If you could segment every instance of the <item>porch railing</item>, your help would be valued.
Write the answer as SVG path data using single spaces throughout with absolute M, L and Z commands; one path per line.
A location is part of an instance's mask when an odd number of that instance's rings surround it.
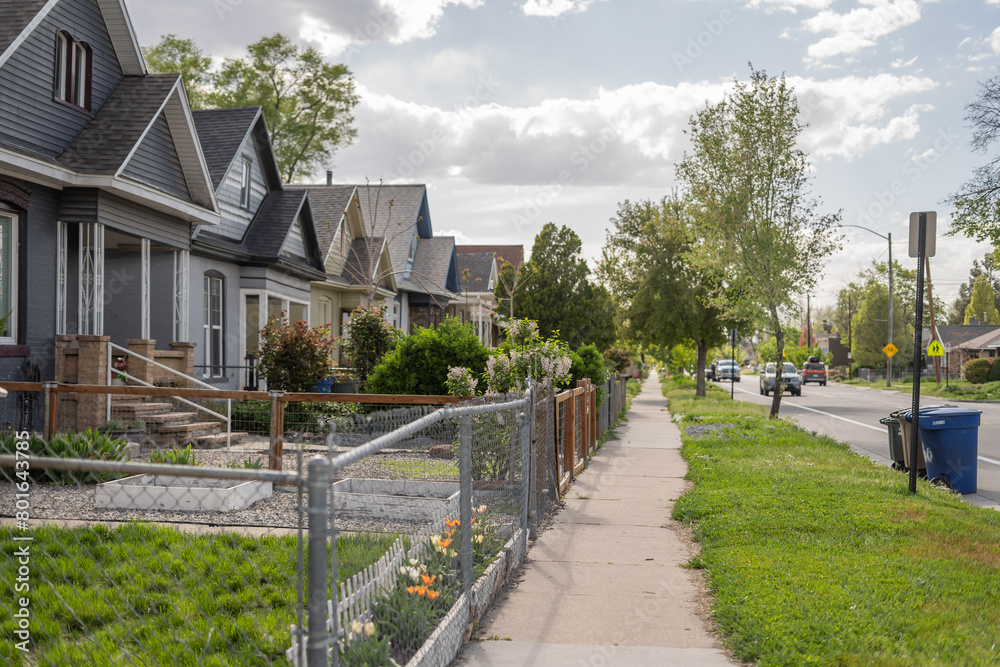
M 111 386 L 113 374 L 147 387 L 154 387 L 155 385 L 130 375 L 126 371 L 113 368 L 113 351 L 116 350 L 128 356 L 134 357 L 177 376 L 202 388 L 215 390 L 216 387 L 174 369 L 168 366 L 108 341 L 107 364 L 107 384 Z M 177 401 L 213 416 L 224 422 L 226 426 L 226 444 L 227 450 L 231 445 L 231 438 L 232 430 L 231 426 L 232 404 L 232 398 L 226 398 L 226 416 L 204 406 L 179 396 L 171 397 Z M 111 393 L 106 396 L 106 419 L 111 420 Z

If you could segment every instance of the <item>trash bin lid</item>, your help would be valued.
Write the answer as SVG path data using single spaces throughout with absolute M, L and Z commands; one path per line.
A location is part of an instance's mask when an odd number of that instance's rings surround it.
M 978 427 L 980 423 L 981 411 L 967 408 L 952 406 L 934 406 L 920 409 L 920 428 L 928 430 L 955 429 Z M 908 422 L 912 422 L 912 409 L 903 416 Z

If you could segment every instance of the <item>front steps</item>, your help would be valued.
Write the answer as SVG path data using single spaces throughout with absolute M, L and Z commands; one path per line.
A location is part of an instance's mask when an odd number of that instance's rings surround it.
M 201 411 L 179 407 L 171 402 L 149 400 L 145 401 L 140 398 L 126 397 L 120 398 L 112 397 L 112 415 L 129 424 L 138 419 L 142 419 L 146 425 L 146 435 L 143 444 L 158 447 L 184 447 L 191 443 L 195 448 L 209 448 L 226 447 L 227 440 L 223 422 L 205 418 L 211 416 Z M 237 444 L 248 438 L 249 434 L 245 432 L 231 432 L 230 437 L 231 444 Z

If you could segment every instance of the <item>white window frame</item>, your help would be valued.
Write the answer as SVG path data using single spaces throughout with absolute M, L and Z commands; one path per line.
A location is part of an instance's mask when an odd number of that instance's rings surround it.
M 71 102 L 69 92 L 69 81 L 72 71 L 72 49 L 73 43 L 71 39 L 65 31 L 57 31 L 56 56 L 55 89 L 56 99 L 67 102 Z
M 305 321 L 310 322 L 311 307 L 308 300 L 291 299 L 284 295 L 269 290 L 253 289 L 240 289 L 239 295 L 240 349 L 246 351 L 247 345 L 247 329 L 254 325 L 258 331 L 266 326 L 268 319 L 268 302 L 270 297 L 281 301 L 281 309 L 285 314 L 286 322 L 288 317 L 289 304 L 293 303 L 305 306 Z M 258 296 L 258 323 L 248 322 L 246 308 L 246 296 Z
M 332 299 L 327 296 L 320 296 L 317 301 L 319 313 L 318 312 L 318 326 L 332 326 Z
M 225 278 L 218 275 L 205 274 L 203 278 L 204 294 L 204 301 L 203 305 L 204 319 L 203 327 L 204 331 L 204 377 L 220 377 L 224 376 L 225 349 Z M 218 317 L 217 324 L 213 316 L 217 312 L 212 308 L 211 289 L 213 285 L 218 285 L 219 300 L 217 313 Z M 220 359 L 214 359 L 212 340 L 218 337 Z
M 87 108 L 87 78 L 89 55 L 89 50 L 86 43 L 74 41 L 73 46 L 72 91 L 72 103 L 81 108 Z
M 0 219 L 6 220 L 10 227 L 10 240 L 9 257 L 7 248 L 2 247 L 3 234 L 0 232 L 0 276 L 4 270 L 8 270 L 10 276 L 8 302 L 10 306 L 10 315 L 7 320 L 7 331 L 10 335 L 4 335 L 0 331 L 0 344 L 7 345 L 16 344 L 18 316 L 18 275 L 19 271 L 18 258 L 18 246 L 19 214 L 10 211 L 0 210 Z M 1 318 L 7 313 L 0 313 Z M 0 223 L 1 230 L 4 223 Z M 4 266 L 5 262 L 8 266 Z
M 251 161 L 244 159 L 242 163 L 240 201 L 240 205 L 243 209 L 250 210 L 251 188 L 251 178 L 252 174 Z

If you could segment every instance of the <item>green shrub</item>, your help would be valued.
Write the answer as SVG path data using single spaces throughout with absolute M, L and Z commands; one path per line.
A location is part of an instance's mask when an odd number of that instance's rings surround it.
M 359 307 L 352 311 L 347 327 L 349 334 L 342 336 L 340 346 L 350 363 L 356 370 L 362 389 L 368 377 L 379 361 L 392 350 L 404 334 L 386 321 L 384 316 L 385 306 L 379 307 Z
M 627 349 L 618 347 L 612 347 L 604 352 L 603 356 L 608 365 L 615 371 L 621 373 L 628 369 L 632 364 L 631 354 Z
M 604 358 L 593 343 L 581 347 L 576 351 L 571 351 L 569 355 L 572 363 L 570 369 L 573 387 L 580 379 L 589 378 L 597 387 L 597 405 L 603 403 L 606 393 L 605 385 L 607 378 L 607 371 L 604 364 Z
M 986 382 L 996 382 L 1000 381 L 1000 363 L 996 363 L 995 358 L 987 375 Z
M 262 457 L 253 458 L 248 455 L 246 459 L 241 462 L 232 462 L 226 465 L 230 468 L 249 469 L 264 469 L 264 462 Z
M 966 362 L 963 366 L 963 375 L 966 380 L 974 384 L 981 384 L 985 382 L 993 365 L 993 359 L 984 358 L 972 359 Z
M 265 380 L 269 389 L 296 392 L 309 392 L 321 380 L 329 376 L 332 368 L 331 359 L 332 344 L 329 327 L 311 327 L 304 321 L 289 323 L 278 317 L 272 317 L 265 328 L 261 330 L 261 342 L 256 352 L 259 373 Z
M 33 435 L 27 436 L 28 448 L 27 453 L 35 457 L 66 458 L 105 461 L 121 461 L 127 459 L 128 443 L 122 439 L 109 437 L 106 433 L 94 430 L 88 430 L 78 434 L 55 434 L 47 443 L 43 438 Z M 37 482 L 63 482 L 73 484 L 95 483 L 117 478 L 121 476 L 116 474 L 47 469 L 35 465 L 31 469 L 31 478 Z M 17 450 L 17 438 L 15 432 L 7 432 L 0 436 L 0 454 L 14 454 Z M 4 478 L 10 480 L 15 474 L 14 469 L 4 468 Z
M 175 447 L 169 450 L 157 450 L 152 452 L 150 458 L 151 463 L 179 465 L 186 465 L 197 466 L 198 464 L 196 455 L 190 443 L 183 449 L 179 449 Z
M 383 357 L 371 374 L 364 389 L 366 393 L 383 394 L 448 395 L 447 377 L 450 367 L 468 367 L 475 377 L 482 377 L 490 353 L 474 333 L 471 325 L 462 324 L 455 318 L 448 318 L 435 329 L 419 328 L 416 333 L 399 341 L 392 352 Z

